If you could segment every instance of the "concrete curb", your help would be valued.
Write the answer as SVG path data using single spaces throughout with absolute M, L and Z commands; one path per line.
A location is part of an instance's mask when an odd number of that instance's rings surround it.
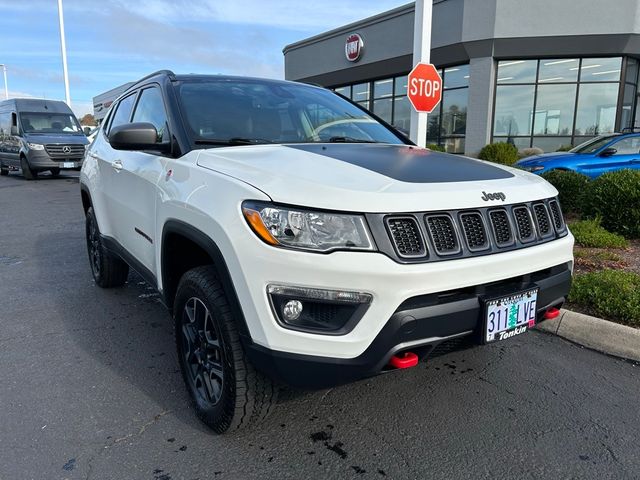
M 611 355 L 640 362 L 640 330 L 569 310 L 562 309 L 561 314 L 557 319 L 545 321 L 537 325 L 538 329 L 564 338 L 580 345 Z

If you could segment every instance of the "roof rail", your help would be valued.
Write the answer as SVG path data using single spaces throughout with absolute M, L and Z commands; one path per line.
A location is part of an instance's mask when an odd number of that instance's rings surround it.
M 158 75 L 168 75 L 171 80 L 175 80 L 175 75 L 173 71 L 166 69 L 162 69 L 164 70 L 159 70 L 149 74 L 142 78 L 138 80 L 132 85 L 127 89 L 127 91 L 134 87 L 141 82 Z

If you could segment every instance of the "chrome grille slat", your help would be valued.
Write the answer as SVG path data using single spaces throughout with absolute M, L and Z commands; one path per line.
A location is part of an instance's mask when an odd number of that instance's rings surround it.
M 84 145 L 72 144 L 46 144 L 45 147 L 46 151 L 51 158 L 83 158 L 85 151 Z M 70 150 L 67 152 L 63 151 L 68 148 Z
M 427 253 L 417 221 L 411 217 L 391 217 L 385 220 L 394 246 L 399 256 L 403 258 L 415 258 L 424 257 Z

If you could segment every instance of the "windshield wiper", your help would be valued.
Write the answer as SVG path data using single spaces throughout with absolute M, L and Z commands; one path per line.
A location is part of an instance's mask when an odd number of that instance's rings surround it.
M 221 139 L 196 139 L 194 143 L 201 145 L 220 145 L 224 146 L 243 145 L 271 144 L 276 142 L 267 139 L 257 138 L 233 137 L 225 140 Z
M 359 139 L 351 137 L 345 136 L 334 136 L 330 138 L 329 138 L 328 142 L 331 143 L 380 143 L 374 140 Z

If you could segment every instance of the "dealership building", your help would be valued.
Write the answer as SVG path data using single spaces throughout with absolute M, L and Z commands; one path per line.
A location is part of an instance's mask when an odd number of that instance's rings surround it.
M 538 147 L 546 151 L 556 151 L 560 146 L 576 145 L 594 136 L 640 125 L 640 109 L 638 105 L 638 77 L 640 53 L 640 3 L 635 0 L 604 1 L 600 0 L 433 0 L 431 62 L 437 66 L 443 79 L 442 103 L 428 116 L 427 142 L 443 145 L 449 152 L 474 155 L 488 142 L 509 141 L 519 148 Z M 414 3 L 294 43 L 284 48 L 285 79 L 316 83 L 336 90 L 402 130 L 409 131 L 411 106 L 407 98 L 407 75 L 413 66 Z

